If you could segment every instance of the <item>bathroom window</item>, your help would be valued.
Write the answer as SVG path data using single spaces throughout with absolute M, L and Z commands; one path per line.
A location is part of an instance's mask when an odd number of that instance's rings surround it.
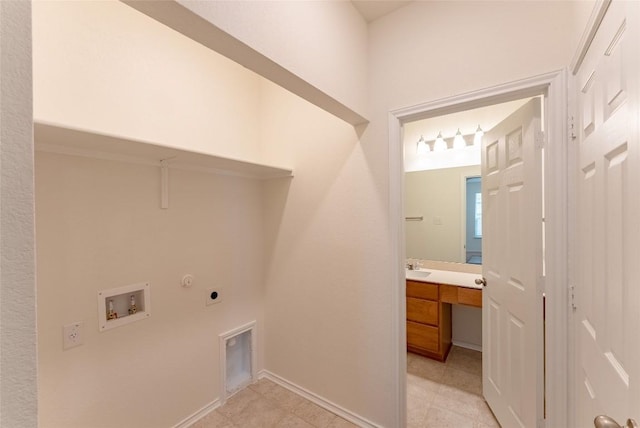
M 475 193 L 475 218 L 474 216 L 475 222 L 474 235 L 477 239 L 482 237 L 482 193 Z

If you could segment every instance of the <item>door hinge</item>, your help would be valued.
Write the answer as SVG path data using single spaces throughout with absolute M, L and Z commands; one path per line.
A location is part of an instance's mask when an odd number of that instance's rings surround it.
M 569 138 L 572 140 L 578 139 L 577 138 L 577 136 L 575 132 L 575 120 L 573 115 L 570 115 L 568 121 Z
M 569 288 L 569 299 L 571 306 L 571 307 L 574 312 L 577 308 L 576 304 L 575 303 L 575 286 L 573 285 L 572 284 Z
M 546 137 L 544 131 L 537 131 L 535 134 L 535 139 L 534 137 L 535 145 L 536 149 L 542 149 L 544 146 L 546 141 Z

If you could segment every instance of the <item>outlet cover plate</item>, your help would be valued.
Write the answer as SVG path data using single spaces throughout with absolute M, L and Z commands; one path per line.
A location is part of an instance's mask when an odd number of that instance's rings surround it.
M 83 332 L 84 322 L 76 322 L 63 326 L 63 348 L 64 350 L 79 346 L 83 344 Z

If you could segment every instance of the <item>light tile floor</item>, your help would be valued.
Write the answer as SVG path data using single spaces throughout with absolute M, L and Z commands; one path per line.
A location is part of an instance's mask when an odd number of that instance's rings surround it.
M 346 428 L 353 428 L 357 426 L 267 379 L 262 379 L 237 393 L 222 406 L 209 414 L 195 424 L 192 428 Z
M 442 363 L 417 355 L 409 353 L 407 357 L 407 428 L 500 428 L 482 397 L 481 372 L 482 368 L 481 353 L 463 348 L 453 347 L 446 362 Z M 353 424 L 267 379 L 261 380 L 236 394 L 223 406 L 215 410 L 192 426 L 194 428 L 355 428 Z
M 466 428 L 487 428 L 500 427 L 482 396 L 482 356 L 481 352 L 454 346 L 451 351 L 445 363 L 440 362 L 411 353 L 407 353 L 407 428 L 443 428 L 447 427 Z

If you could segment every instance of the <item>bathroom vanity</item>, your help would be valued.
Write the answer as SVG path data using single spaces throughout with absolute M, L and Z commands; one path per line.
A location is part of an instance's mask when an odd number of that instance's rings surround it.
M 406 270 L 407 350 L 441 361 L 445 361 L 451 348 L 452 327 L 451 304 L 459 304 L 477 307 L 482 307 L 482 286 L 474 284 L 476 279 L 481 277 L 477 274 L 422 269 L 414 271 Z

